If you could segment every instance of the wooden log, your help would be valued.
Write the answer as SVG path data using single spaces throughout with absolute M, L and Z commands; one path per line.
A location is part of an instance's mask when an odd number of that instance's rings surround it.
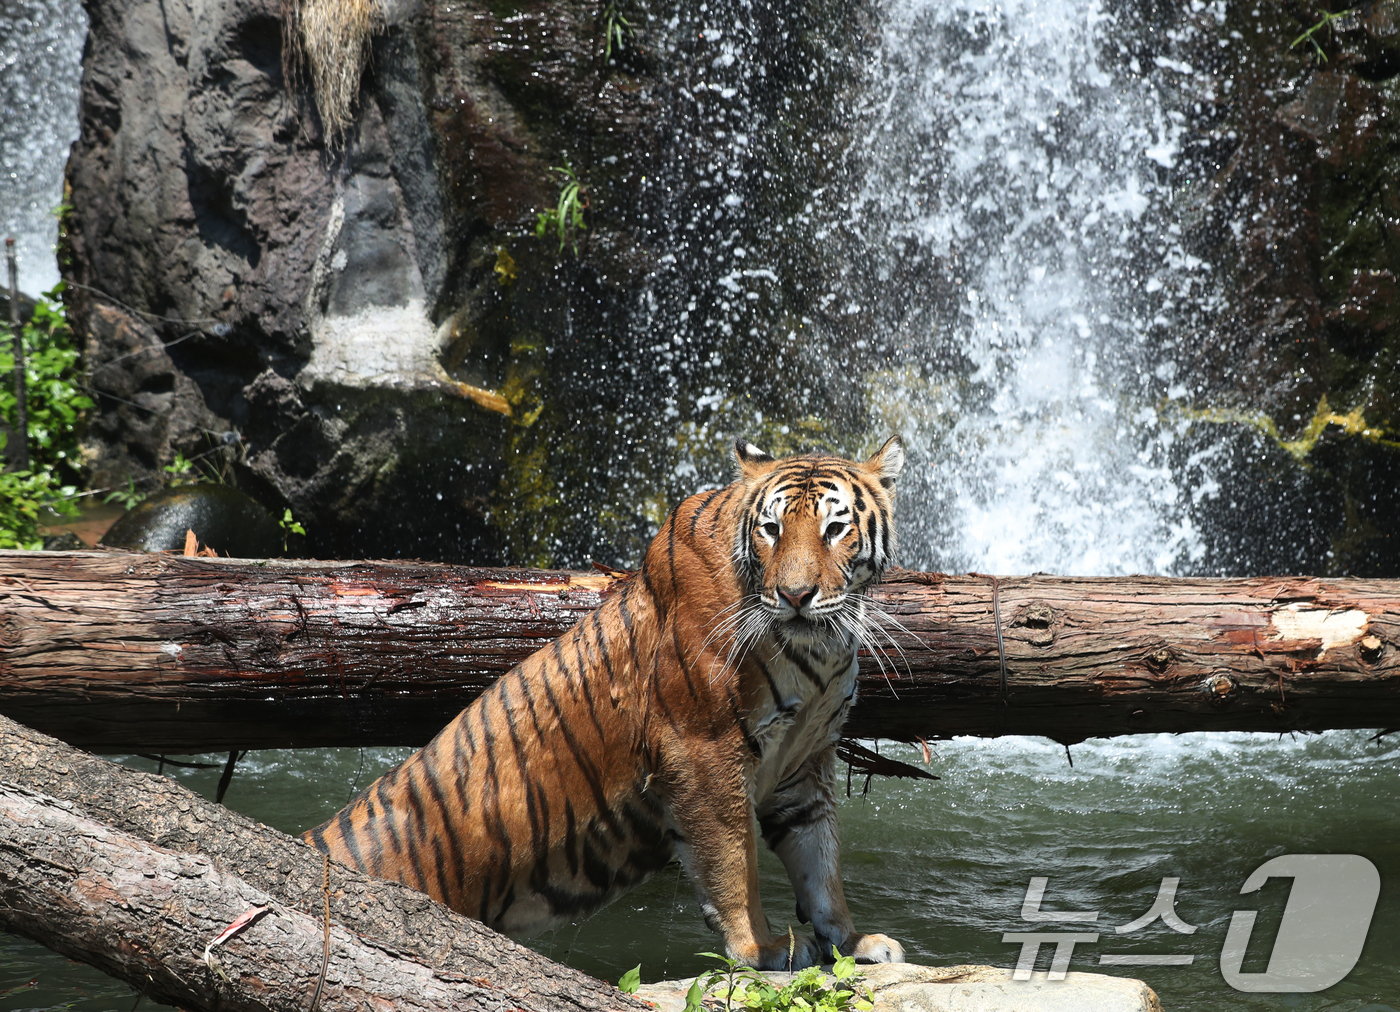
M 414 1012 L 453 1009 L 641 1012 L 646 1006 L 607 985 L 540 955 L 398 883 L 376 880 L 332 862 L 329 889 L 323 892 L 324 858 L 301 842 L 206 801 L 167 778 L 133 771 L 86 754 L 0 716 L 0 929 L 22 934 L 114 975 L 156 1001 L 213 1012 L 308 1012 L 323 963 L 326 896 L 329 900 L 330 944 L 317 1012 L 369 1012 L 391 1007 Z M 203 962 L 205 947 L 242 914 L 261 906 L 269 910 L 245 930 L 213 950 L 227 980 Z
M 491 681 L 598 605 L 615 581 L 599 573 L 475 569 L 410 562 L 258 562 L 104 553 L 0 553 L 0 712 L 92 750 L 183 752 L 243 748 L 424 743 Z M 863 661 L 860 701 L 846 729 L 851 736 L 907 739 L 1032 733 L 1067 743 L 1123 733 L 1227 729 L 1269 731 L 1400 726 L 1400 581 L 1278 577 L 1247 579 L 1090 578 L 957 576 L 895 571 L 872 597 L 892 619 L 886 673 L 874 657 Z

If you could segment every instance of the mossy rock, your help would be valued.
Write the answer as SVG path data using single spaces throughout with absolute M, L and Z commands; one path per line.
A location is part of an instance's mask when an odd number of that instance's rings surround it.
M 148 552 L 175 551 L 184 548 L 187 531 L 193 530 L 201 548 L 211 548 L 220 555 L 241 558 L 264 558 L 281 555 L 283 551 L 283 532 L 274 517 L 256 501 L 233 487 L 213 484 L 198 484 L 168 489 L 153 495 L 121 516 L 102 538 L 102 546 Z

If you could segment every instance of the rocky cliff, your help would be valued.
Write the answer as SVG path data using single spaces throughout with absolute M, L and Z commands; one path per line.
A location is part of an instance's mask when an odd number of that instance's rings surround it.
M 674 460 L 653 442 L 659 426 L 676 428 L 675 393 L 717 375 L 776 380 L 793 353 L 756 323 L 787 297 L 789 317 L 802 315 L 801 272 L 823 268 L 809 236 L 754 236 L 754 204 L 801 204 L 822 184 L 839 131 L 840 71 L 861 34 L 830 40 L 820 4 L 698 12 L 689 5 L 396 3 L 384 6 L 348 134 L 327 141 L 304 75 L 286 78 L 281 11 L 275 0 L 212 3 L 94 0 L 82 95 L 82 134 L 68 167 L 74 209 L 66 222 L 68 275 L 76 283 L 73 308 L 101 403 L 89 439 L 95 485 L 156 472 L 173 454 L 232 453 L 240 484 L 274 506 L 288 503 L 307 524 L 315 553 L 342 556 L 414 555 L 456 561 L 621 559 L 633 554 L 658 516 Z M 750 250 L 759 261 L 766 241 L 794 266 L 758 305 L 730 296 Z M 536 224 L 575 179 L 582 227 L 539 237 Z M 707 334 L 703 349 L 656 325 L 680 298 Z M 758 411 L 789 398 L 782 384 L 754 386 Z M 716 280 L 713 293 L 696 305 L 689 293 L 697 276 Z M 617 507 L 644 488 L 649 501 Z
M 239 484 L 272 507 L 292 506 L 319 556 L 416 556 L 462 562 L 631 562 L 673 502 L 726 474 L 723 443 L 742 432 L 780 452 L 816 446 L 855 452 L 897 413 L 870 414 L 872 375 L 967 388 L 973 405 L 997 393 L 955 345 L 966 303 L 954 235 L 950 253 L 915 257 L 870 243 L 858 199 L 863 117 L 881 100 L 860 90 L 885 14 L 877 4 L 623 1 L 504 2 L 382 1 L 348 130 L 326 138 L 306 67 L 287 51 L 279 0 L 88 0 L 92 28 L 84 66 L 81 137 L 70 160 L 65 267 L 99 405 L 87 439 L 94 485 L 155 473 L 176 453 L 230 458 Z M 1371 1 L 1289 48 L 1328 8 L 1212 3 L 1178 8 L 1133 0 L 1109 5 L 1119 52 L 1104 59 L 1177 81 L 1182 156 L 1159 167 L 1157 185 L 1172 194 L 1173 240 L 1214 271 L 1211 292 L 1185 291 L 1150 342 L 1176 356 L 1195 396 L 1161 408 L 1181 424 L 1167 464 L 1188 489 L 1204 456 L 1223 464 L 1186 509 L 1205 547 L 1178 567 L 1205 573 L 1279 571 L 1390 573 L 1400 568 L 1400 530 L 1388 503 L 1396 483 L 1400 334 L 1400 127 L 1396 119 L 1400 3 Z

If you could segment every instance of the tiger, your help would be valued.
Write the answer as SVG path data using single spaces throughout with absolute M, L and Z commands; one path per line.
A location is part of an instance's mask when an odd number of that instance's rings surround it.
M 862 962 L 904 962 L 903 946 L 885 934 L 856 932 L 842 888 L 835 802 L 836 743 L 857 693 L 857 652 L 878 621 L 865 592 L 880 579 L 895 550 L 894 487 L 906 456 L 898 435 L 863 463 L 818 453 L 777 459 L 741 438 L 734 446 L 735 481 L 686 499 L 670 513 L 646 552 L 640 570 L 615 586 L 599 608 L 501 677 L 423 747 L 302 838 L 330 858 L 372 875 L 404 883 L 517 939 L 585 917 L 641 883 L 677 857 L 691 879 L 707 926 L 721 934 L 729 958 L 758 969 L 796 969 L 831 961 L 833 950 Z M 756 843 L 760 837 L 782 860 L 796 896 L 798 917 L 814 934 L 773 934 L 759 898 Z

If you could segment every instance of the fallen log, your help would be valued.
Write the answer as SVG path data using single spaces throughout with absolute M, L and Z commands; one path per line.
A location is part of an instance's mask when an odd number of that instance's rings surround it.
M 376 880 L 332 862 L 327 889 L 322 855 L 290 837 L 206 801 L 167 778 L 141 773 L 91 756 L 0 717 L 0 930 L 21 934 L 116 976 L 156 1001 L 212 1012 L 308 1012 L 368 1012 L 391 1007 L 412 1012 L 458 1009 L 595 1012 L 644 1010 L 648 1007 L 605 983 L 551 961 L 397 883 Z M 205 962 L 206 946 L 241 915 L 266 907 L 245 929 L 210 950 L 217 967 Z
M 170 752 L 340 745 L 422 744 L 495 678 L 596 607 L 616 582 L 606 574 L 466 568 L 411 562 L 262 562 L 106 553 L 0 553 L 0 713 L 92 750 Z M 1123 733 L 1201 730 L 1285 731 L 1400 726 L 1400 581 L 1282 577 L 1246 579 L 1089 578 L 961 576 L 895 571 L 872 597 L 891 618 L 888 657 L 864 661 L 860 700 L 847 727 L 851 736 L 906 739 L 1032 733 L 1067 743 Z

